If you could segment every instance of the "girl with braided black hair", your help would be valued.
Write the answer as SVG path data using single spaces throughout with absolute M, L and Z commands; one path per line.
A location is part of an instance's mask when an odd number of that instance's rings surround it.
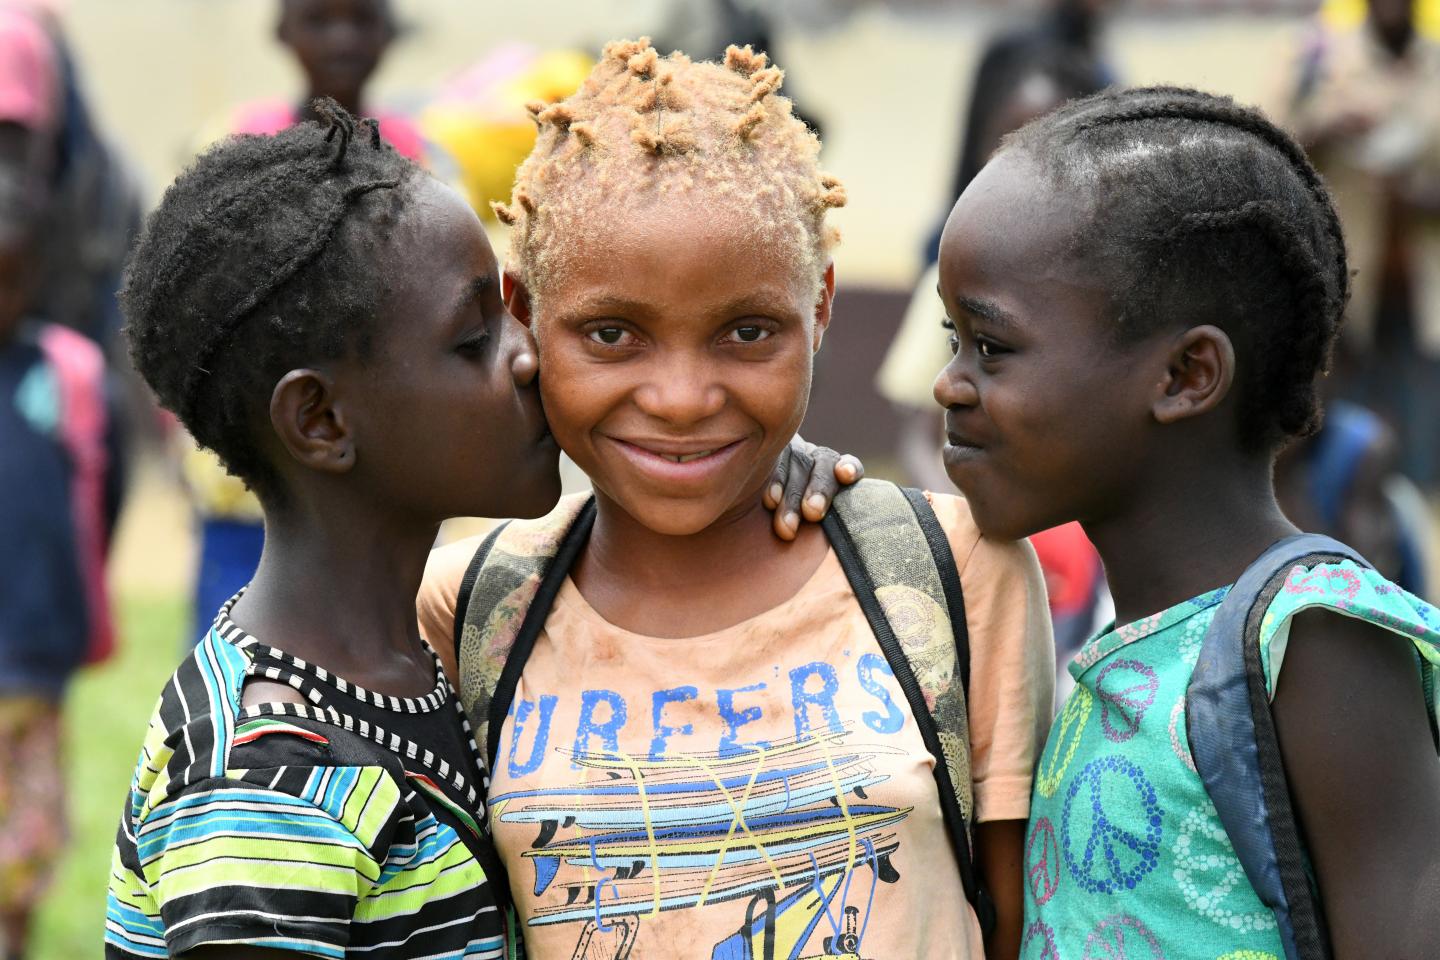
M 135 364 L 166 408 L 256 492 L 265 510 L 266 544 L 251 585 L 230 601 L 161 694 L 134 776 L 112 858 L 106 957 L 277 957 L 499 957 L 506 951 L 499 904 L 509 899 L 483 825 L 485 771 L 439 654 L 418 636 L 415 595 L 439 522 L 454 516 L 540 516 L 559 499 L 558 455 L 539 402 L 534 344 L 501 304 L 499 266 L 478 220 L 465 201 L 381 141 L 377 128 L 326 100 L 316 106 L 326 125 L 302 124 L 277 135 L 234 137 L 203 155 L 168 189 L 129 265 L 122 297 Z
M 1255 600 L 1254 737 L 1257 755 L 1273 740 L 1278 775 L 1233 809 L 1277 836 L 1288 823 L 1296 844 L 1273 844 L 1286 900 L 1262 899 L 1266 885 L 1212 797 L 1240 786 L 1237 778 L 1210 780 L 1196 661 L 1211 669 L 1210 625 L 1235 605 L 1222 603 L 1256 558 L 1297 532 L 1276 504 L 1271 472 L 1277 450 L 1320 423 L 1315 382 L 1326 366 L 1350 284 L 1342 235 L 1328 192 L 1296 143 L 1257 112 L 1197 91 L 1157 88 L 1106 93 L 1072 104 L 1014 134 L 956 203 L 943 236 L 939 286 L 956 355 L 935 382 L 935 397 L 946 409 L 945 462 L 986 534 L 1013 538 L 1078 519 L 1102 555 L 1122 626 L 1089 640 L 1070 669 L 1077 682 L 1041 756 L 1026 848 L 1025 958 L 1359 958 L 1440 956 L 1440 770 L 1432 737 L 1440 613 L 1352 559 L 1306 555 Z

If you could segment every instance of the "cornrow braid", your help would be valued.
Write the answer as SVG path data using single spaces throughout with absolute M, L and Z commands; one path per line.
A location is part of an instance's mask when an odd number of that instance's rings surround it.
M 272 503 L 283 495 L 274 472 L 256 439 L 274 383 L 290 369 L 367 351 L 376 310 L 388 287 L 382 270 L 376 270 L 384 228 L 400 216 L 405 185 L 419 170 L 382 141 L 374 120 L 357 120 L 329 99 L 314 105 L 324 124 L 304 123 L 274 136 L 234 136 L 204 153 L 170 186 L 148 223 L 128 265 L 120 295 L 132 357 L 163 406 L 174 412 L 200 444 L 216 452 L 229 470 Z
M 498 219 L 511 226 L 509 261 L 535 298 L 598 229 L 665 197 L 702 197 L 720 208 L 740 211 L 754 227 L 756 238 L 790 259 L 818 292 L 828 252 L 839 236 L 825 224 L 826 211 L 843 206 L 847 197 L 839 180 L 818 170 L 819 141 L 793 113 L 790 101 L 780 94 L 785 73 L 751 48 L 729 47 L 722 63 L 694 62 L 679 52 L 662 57 L 646 38 L 611 42 L 578 92 L 558 104 L 530 111 L 540 127 L 535 148 L 519 170 L 510 202 L 493 205 Z
M 1202 101 L 1190 98 L 1194 91 L 1172 86 L 1156 86 L 1134 90 L 1135 96 L 1163 96 L 1175 98 L 1162 103 L 1140 102 L 1129 105 L 1126 109 L 1096 116 L 1079 124 L 1077 133 L 1111 124 L 1173 119 L 1204 123 L 1224 124 L 1247 132 L 1264 142 L 1284 157 L 1315 197 L 1317 209 L 1323 212 L 1335 251 L 1334 265 L 1340 298 L 1349 301 L 1350 278 L 1341 223 L 1336 209 L 1322 178 L 1298 142 L 1255 110 L 1242 107 L 1227 98 L 1207 97 Z
M 1298 143 L 1260 113 L 1226 98 L 1174 86 L 1107 91 L 1072 103 L 1012 134 L 1002 148 L 1024 152 L 1059 189 L 1083 199 L 1089 211 L 1072 242 L 1073 256 L 1110 288 L 1117 337 L 1136 340 L 1165 325 L 1214 323 L 1225 330 L 1237 347 L 1241 447 L 1259 453 L 1315 431 L 1321 422 L 1315 379 L 1327 366 L 1351 287 L 1342 227 L 1327 188 Z

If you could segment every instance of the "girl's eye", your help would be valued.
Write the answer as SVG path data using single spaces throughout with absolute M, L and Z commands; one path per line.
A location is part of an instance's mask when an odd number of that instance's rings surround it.
M 748 325 L 735 328 L 729 336 L 735 341 L 743 343 L 756 343 L 768 338 L 772 335 L 771 331 L 757 325 Z
M 456 348 L 458 352 L 467 357 L 475 357 L 484 353 L 490 341 L 490 335 L 486 332 L 480 332 L 458 344 Z
M 624 329 L 617 327 L 601 327 L 590 331 L 587 335 L 592 341 L 608 346 L 617 346 L 622 344 L 628 335 Z
M 959 349 L 959 340 L 956 326 L 950 319 L 944 318 L 940 322 L 941 327 L 948 332 L 947 338 L 947 342 L 951 351 L 952 355 L 958 355 Z
M 984 359 L 994 359 L 1007 351 L 997 343 L 984 337 L 976 337 L 976 348 L 980 357 Z

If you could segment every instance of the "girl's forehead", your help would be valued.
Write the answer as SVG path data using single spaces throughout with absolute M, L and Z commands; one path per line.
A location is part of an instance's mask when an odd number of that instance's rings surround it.
M 598 217 L 561 234 L 567 238 L 552 252 L 539 292 L 543 298 L 562 297 L 568 299 L 616 296 L 638 299 L 667 295 L 676 287 L 685 287 L 693 299 L 721 300 L 751 291 L 783 291 L 808 297 L 817 279 L 801 238 L 765 218 L 736 213 L 729 215 L 712 207 L 684 202 L 655 207 L 638 214 Z

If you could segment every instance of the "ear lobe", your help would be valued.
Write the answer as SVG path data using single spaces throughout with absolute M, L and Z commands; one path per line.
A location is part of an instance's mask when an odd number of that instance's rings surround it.
M 326 374 L 310 369 L 288 371 L 277 383 L 272 393 L 269 413 L 273 429 L 288 454 L 303 466 L 322 472 L 337 474 L 353 469 L 356 459 L 355 443 L 332 381 Z
M 828 329 L 832 314 L 835 291 L 835 270 L 833 261 L 827 264 L 822 280 L 822 287 L 819 298 L 815 306 L 815 319 L 812 352 L 818 352 L 822 342 L 824 334 Z
M 511 271 L 507 270 L 502 274 L 501 285 L 502 299 L 507 309 L 516 320 L 527 327 L 532 326 L 532 314 L 530 296 L 528 289 L 523 281 Z
M 1153 414 L 1158 423 L 1169 424 L 1211 412 L 1225 400 L 1233 384 L 1235 375 L 1235 350 L 1227 333 L 1212 325 L 1205 325 L 1186 330 L 1173 344 L 1169 356 L 1163 391 L 1153 406 Z

